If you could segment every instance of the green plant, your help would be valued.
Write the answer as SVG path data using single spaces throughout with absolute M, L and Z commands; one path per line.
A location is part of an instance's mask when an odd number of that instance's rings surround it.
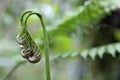
M 68 52 L 60 54 L 53 54 L 56 56 L 51 56 L 51 60 L 56 60 L 60 58 L 64 58 L 65 59 L 67 58 L 78 57 L 80 56 L 87 60 L 88 56 L 92 58 L 92 60 L 96 60 L 96 56 L 99 56 L 101 60 L 105 54 L 109 54 L 116 58 L 116 52 L 120 53 L 120 43 L 110 43 L 106 45 L 101 45 L 103 46 L 98 45 L 97 47 L 92 47 L 91 48 L 92 44 L 87 44 L 87 48 L 86 45 L 84 48 L 85 43 L 87 43 L 86 41 L 90 42 L 91 40 L 90 41 L 91 36 L 94 36 L 94 34 L 90 32 L 92 32 L 92 30 L 96 30 L 100 27 L 99 26 L 98 24 L 101 19 L 107 15 L 110 15 L 110 12 L 116 8 L 113 9 L 115 6 L 115 4 L 110 4 L 112 3 L 108 0 L 86 0 L 84 4 L 77 8 L 77 10 L 73 11 L 73 15 L 66 18 L 57 23 L 54 20 L 55 24 L 51 26 L 55 26 L 55 28 L 49 30 L 48 33 L 51 39 L 49 40 L 53 40 L 60 35 L 61 36 L 65 36 L 69 37 L 68 39 L 68 43 L 66 44 L 69 44 L 69 39 L 73 38 L 72 35 L 79 36 L 77 37 L 78 41 L 83 41 L 82 44 L 82 49 L 79 45 L 79 48 L 76 50 L 74 50 L 71 52 L 68 51 Z M 21 45 L 21 40 L 18 40 L 18 43 L 20 43 L 20 47 L 23 49 L 25 49 L 25 51 L 24 55 L 22 52 L 22 56 L 26 58 L 29 61 L 33 63 L 35 63 L 39 61 L 41 56 L 39 50 L 40 50 L 36 43 L 34 42 L 33 38 L 32 38 L 27 30 L 27 21 L 30 16 L 34 14 L 38 16 L 40 19 L 43 24 L 43 22 L 41 19 L 41 15 L 38 13 L 31 11 L 27 11 L 22 15 L 21 20 L 22 29 L 19 36 L 22 37 L 23 43 L 26 38 L 27 38 L 28 42 L 27 40 L 28 45 L 24 44 Z M 46 46 L 45 46 L 46 66 L 46 70 L 47 80 L 50 80 L 49 60 L 48 49 L 48 43 L 47 39 L 46 30 L 44 26 L 43 29 L 45 37 L 44 39 L 45 43 Z M 31 55 L 31 49 L 35 50 Z M 78 29 L 80 32 L 77 34 L 76 35 Z M 54 42 L 51 42 L 51 44 L 54 44 Z M 86 34 L 90 34 L 88 35 L 86 37 Z M 55 49 L 55 48 L 53 48 L 53 52 Z M 56 44 L 55 42 L 56 46 L 57 46 L 57 41 Z M 57 48 L 59 48 L 59 44 L 58 46 Z M 45 26 L 44 24 L 41 25 Z M 26 54 L 26 52 L 27 52 L 29 53 Z M 65 37 L 63 40 L 64 41 Z M 65 44 L 64 46 L 66 47 Z M 114 6 L 112 7 L 110 6 Z M 85 37 L 84 35 L 85 33 Z M 37 57 L 36 55 L 37 53 Z M 105 4 L 102 4 L 103 3 Z
M 52 60 L 56 60 L 60 58 L 66 59 L 64 58 L 70 58 L 71 56 L 71 58 L 80 56 L 86 60 L 87 60 L 88 55 L 91 59 L 92 57 L 92 60 L 95 60 L 95 57 L 98 56 L 102 59 L 103 55 L 107 53 L 108 54 L 112 55 L 112 57 L 117 57 L 115 56 L 116 54 L 115 55 L 116 52 L 120 53 L 120 43 L 111 43 L 111 44 L 100 46 L 95 47 L 88 49 L 87 49 L 80 51 L 69 52 L 62 54 L 58 54 L 53 57 Z
M 28 18 L 32 15 L 34 15 L 34 14 L 38 16 L 41 22 L 43 30 L 44 35 L 45 47 L 44 45 L 45 49 L 45 56 L 46 70 L 46 80 L 51 80 L 50 76 L 50 72 L 49 59 L 49 55 L 48 51 L 49 49 L 49 45 L 48 41 L 46 28 L 44 23 L 42 15 L 40 13 L 32 11 L 26 11 L 22 14 L 21 21 L 22 28 L 18 36 L 17 37 L 17 41 L 19 44 L 22 50 L 22 51 L 21 55 L 29 61 L 29 62 L 34 63 L 38 63 L 36 62 L 40 61 L 41 57 L 40 53 L 40 49 L 34 41 L 32 37 L 30 35 L 28 31 L 27 22 Z M 25 19 L 24 21 L 24 18 L 26 14 L 28 14 Z
M 82 34 L 86 34 L 87 31 L 87 34 L 91 34 L 86 38 L 86 41 L 89 41 L 90 36 L 95 36 L 93 32 L 92 34 L 92 30 L 96 30 L 96 33 L 99 28 L 101 24 L 98 24 L 100 20 L 106 16 L 106 15 L 110 15 L 111 13 L 109 12 L 117 9 L 116 4 L 112 3 L 112 1 L 104 0 L 88 0 L 90 1 L 86 1 L 84 5 L 80 6 L 74 13 L 73 15 L 65 19 L 61 20 L 62 21 L 56 24 L 55 22 L 55 24 L 56 28 L 53 29 L 48 32 L 53 36 L 54 34 L 54 36 L 63 35 L 70 35 L 71 38 L 71 34 L 75 33 L 76 29 L 78 29 L 80 26 L 80 30 L 82 29 L 83 31 L 78 35 L 80 35 L 80 40 L 85 39 L 83 38 L 87 36 L 81 35 Z M 86 59 L 88 54 L 94 61 L 96 55 L 98 55 L 101 59 L 102 57 L 106 52 L 110 53 L 113 57 L 115 57 L 115 53 L 116 51 L 119 52 L 119 43 L 109 43 L 111 44 L 99 46 L 83 50 L 84 49 L 80 50 L 71 52 L 67 52 L 62 54 L 59 54 L 55 55 L 56 60 L 58 56 L 58 58 L 59 58 L 63 56 L 63 58 L 65 58 L 69 57 L 73 55 L 73 57 L 80 55 L 78 54 L 82 55 L 82 57 Z M 84 46 L 84 42 L 82 42 L 83 44 Z M 91 43 L 90 46 L 92 45 Z M 105 4 L 102 4 L 103 3 Z M 56 35 L 57 34 L 59 35 Z M 89 45 L 88 46 L 89 48 Z

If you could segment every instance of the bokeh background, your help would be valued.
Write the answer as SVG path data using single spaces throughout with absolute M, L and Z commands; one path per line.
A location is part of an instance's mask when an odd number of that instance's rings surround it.
M 49 44 L 50 50 L 49 49 L 51 68 L 51 74 L 52 80 L 120 80 L 120 76 L 119 67 L 120 69 L 119 61 L 119 57 L 114 57 L 114 58 L 109 54 L 110 55 L 105 55 L 102 59 L 98 57 L 101 55 L 94 55 L 94 51 L 90 53 L 92 56 L 92 58 L 88 57 L 87 60 L 83 59 L 84 57 L 85 59 L 86 54 L 81 57 L 78 53 L 78 52 L 88 48 L 104 45 L 120 41 L 120 29 L 119 31 L 120 23 L 120 5 L 119 7 L 120 1 L 118 0 L 0 0 L 0 80 L 45 80 L 45 76 L 44 45 L 43 35 L 41 27 L 41 25 L 38 18 L 34 15 L 29 18 L 28 22 L 29 30 L 36 43 L 40 46 L 42 54 L 42 58 L 40 62 L 36 64 L 31 64 L 21 57 L 20 53 L 20 49 L 16 41 L 16 37 L 19 32 L 20 28 L 21 28 L 20 21 L 21 14 L 26 10 L 34 10 L 39 12 L 43 15 L 45 23 L 47 28 L 49 40 Z M 114 56 L 115 53 L 110 53 Z M 68 55 L 71 54 L 70 56 Z M 102 70 L 104 71 L 99 71 Z

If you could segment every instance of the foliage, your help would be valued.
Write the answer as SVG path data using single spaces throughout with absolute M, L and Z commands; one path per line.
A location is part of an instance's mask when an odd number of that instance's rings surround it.
M 111 57 L 116 57 L 116 52 L 120 53 L 120 43 L 112 43 L 112 44 L 100 46 L 89 49 L 84 50 L 82 51 L 68 52 L 69 53 L 55 55 L 53 59 L 52 57 L 51 60 L 55 60 L 61 58 L 71 58 L 69 57 L 73 58 L 71 57 L 76 57 L 80 56 L 84 58 L 85 59 L 87 59 L 88 56 L 94 60 L 95 60 L 96 56 L 100 56 L 98 57 L 102 58 L 104 54 L 109 54 L 113 56 Z
M 105 15 L 109 15 L 110 13 L 110 11 L 117 9 L 116 4 L 113 4 L 112 2 L 105 0 L 103 0 L 99 1 L 101 0 L 96 1 L 92 0 L 89 0 L 85 2 L 84 5 L 80 6 L 77 10 L 72 13 L 72 16 L 70 16 L 60 22 L 59 22 L 55 25 L 56 27 L 52 30 L 51 30 L 48 32 L 50 35 L 51 36 L 68 35 L 72 35 L 71 34 L 76 32 L 74 31 L 78 28 L 76 27 L 82 27 L 86 29 L 89 29 L 91 27 L 93 29 L 97 28 L 96 27 L 95 25 L 97 25 L 100 19 L 101 20 Z M 88 55 L 94 60 L 95 60 L 95 56 L 98 55 L 101 59 L 103 55 L 107 52 L 113 56 L 114 58 L 115 56 L 115 52 L 118 51 L 119 53 L 119 42 L 118 44 L 114 44 L 112 43 L 108 45 L 104 45 L 102 46 L 89 49 L 87 49 L 81 52 L 80 50 L 75 51 L 71 52 L 66 52 L 64 55 L 63 53 L 61 54 L 55 55 L 58 56 L 53 59 L 57 59 L 61 57 L 62 58 L 66 58 L 72 56 L 74 57 L 79 55 L 79 54 L 84 58 L 86 59 Z M 80 25 L 80 26 L 76 26 L 79 25 Z M 70 44 L 72 44 L 71 42 Z
M 99 25 L 100 20 L 106 16 L 111 14 L 110 12 L 113 10 L 119 9 L 120 7 L 117 1 L 118 0 L 80 0 L 84 2 L 80 4 L 79 4 L 79 0 L 71 1 L 67 0 L 69 1 L 65 3 L 72 4 L 70 3 L 74 4 L 76 2 L 77 5 L 79 5 L 79 6 L 74 5 L 76 7 L 72 8 L 74 7 L 70 5 L 70 8 L 68 12 L 67 13 L 66 9 L 62 9 L 62 6 L 63 8 L 65 4 L 63 0 L 63 2 L 58 0 L 58 2 L 54 3 L 47 1 L 46 0 L 41 2 L 42 1 L 36 0 L 25 4 L 32 4 L 32 6 L 27 6 L 21 3 L 25 1 L 23 0 L 19 1 L 19 2 L 21 5 L 16 6 L 12 5 L 12 7 L 8 6 L 7 10 L 6 8 L 6 13 L 8 14 L 4 14 L 12 17 L 9 17 L 5 16 L 5 18 L 3 21 L 3 26 L 5 26 L 4 29 L 0 35 L 0 38 L 3 38 L 4 35 L 8 35 L 10 36 L 12 34 L 5 33 L 4 32 L 12 31 L 11 32 L 12 33 L 13 32 L 14 37 L 13 35 L 11 42 L 14 39 L 16 31 L 14 33 L 14 28 L 12 28 L 16 23 L 17 18 L 19 22 L 18 16 L 21 14 L 22 11 L 24 6 L 24 10 L 27 9 L 35 8 L 38 7 L 43 14 L 44 14 L 47 26 L 48 35 L 49 37 L 50 57 L 51 60 L 57 60 L 60 58 L 64 58 L 64 59 L 68 58 L 79 57 L 86 59 L 88 58 L 88 56 L 92 58 L 92 60 L 95 60 L 96 56 L 100 56 L 101 60 L 104 55 L 105 54 L 109 54 L 113 56 L 114 57 L 116 57 L 116 52 L 120 53 L 120 43 L 113 43 L 105 45 L 95 47 L 91 47 L 92 45 L 91 41 L 94 39 L 92 38 L 96 35 L 92 32 L 95 31 L 97 32 L 97 30 L 99 27 L 98 23 Z M 36 28 L 35 28 L 31 30 L 36 31 L 34 35 L 34 32 L 32 33 L 36 40 L 38 41 L 38 45 L 40 45 L 40 47 L 43 47 L 44 43 L 43 42 L 44 40 L 41 31 Z M 15 51 L 14 52 L 9 50 L 11 48 L 8 48 L 8 52 L 7 53 L 11 54 L 12 54 L 11 56 L 16 56 L 16 57 L 21 56 L 17 54 L 20 53 L 19 49 L 14 46 Z M 33 16 L 33 18 L 27 23 L 33 26 L 38 26 L 36 19 L 37 18 Z M 120 31 L 118 31 L 115 34 L 115 38 L 116 36 L 119 40 Z M 42 6 L 37 6 L 42 4 L 44 3 L 47 3 L 47 8 Z M 21 58 L 20 60 L 16 60 L 16 62 L 21 62 L 23 61 Z M 45 15 L 48 14 L 49 14 L 49 18 Z M 60 4 L 56 6 L 57 3 L 62 3 Z M 41 7 L 46 8 L 44 9 L 40 8 Z M 7 52 L 1 52 L 2 54 Z M 48 10 L 47 11 L 48 7 L 50 9 Z M 48 11 L 51 10 L 51 13 Z M 40 51 L 43 52 L 43 49 Z M 16 2 L 18 1 L 14 0 L 12 1 L 16 1 Z M 1 27 L 0 25 L 0 29 L 2 29 Z M 13 54 L 14 53 L 16 54 L 13 55 Z M 43 12 L 46 12 L 46 14 L 45 13 Z M 50 14 L 53 13 L 55 14 Z M 3 31 L 6 30 L 8 31 Z M 77 47 L 76 45 L 77 43 Z
M 108 15 L 109 11 L 113 10 L 110 8 L 108 8 L 108 6 L 110 3 L 111 2 L 106 2 L 107 5 L 102 5 L 102 2 L 104 1 L 99 1 L 95 2 L 92 0 L 88 0 L 90 1 L 86 1 L 83 6 L 78 7 L 78 9 L 70 13 L 71 15 L 64 19 L 58 22 L 55 22 L 55 28 L 52 30 L 50 31 L 54 34 L 58 34 L 57 33 L 61 34 L 66 32 L 66 34 L 69 33 L 71 33 L 71 31 L 75 30 L 77 26 L 76 25 L 80 24 L 81 26 L 83 25 L 87 25 L 88 29 L 90 27 L 89 24 L 90 26 L 93 22 L 95 23 L 96 21 L 96 23 L 102 18 L 106 15 L 106 12 Z M 107 11 L 103 9 L 108 9 Z

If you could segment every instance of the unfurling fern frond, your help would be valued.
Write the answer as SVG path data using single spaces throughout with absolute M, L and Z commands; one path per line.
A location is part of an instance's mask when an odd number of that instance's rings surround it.
M 39 48 L 30 35 L 27 29 L 26 25 L 27 24 L 23 22 L 23 18 L 24 16 L 21 18 L 21 22 L 22 28 L 16 39 L 17 39 L 17 41 L 21 49 L 22 49 L 21 52 L 22 57 L 27 59 L 28 61 L 32 63 L 36 63 L 40 61 L 41 57 Z M 28 18 L 30 14 L 26 17 L 27 18 Z M 32 12 L 28 11 L 29 12 L 31 13 Z M 28 19 L 24 20 L 27 21 L 27 20 Z M 26 11 L 25 13 L 27 14 Z M 22 14 L 24 15 L 26 14 Z
M 18 35 L 16 39 L 17 39 L 18 44 L 19 44 L 21 49 L 22 49 L 21 53 L 22 57 L 26 58 L 29 62 L 34 63 L 38 62 L 39 60 L 40 62 L 41 55 L 40 57 L 40 52 L 38 47 L 30 35 L 26 29 L 23 29 L 19 35 Z
M 85 59 L 87 59 L 88 56 L 92 58 L 94 60 L 96 59 L 94 58 L 98 55 L 101 59 L 102 58 L 104 54 L 109 54 L 113 56 L 114 58 L 116 54 L 116 52 L 120 53 L 120 43 L 115 43 L 113 44 L 105 45 L 97 47 L 91 48 L 92 49 L 87 49 L 82 51 L 70 52 L 63 54 L 58 54 L 51 58 L 53 60 L 57 60 L 59 58 L 63 58 L 76 57 L 80 56 L 84 58 Z
M 44 48 L 45 54 L 45 60 L 46 74 L 46 78 L 47 80 L 51 80 L 50 71 L 49 56 L 49 52 L 48 54 L 49 50 L 49 45 L 48 40 L 46 27 L 43 20 L 42 14 L 38 13 L 40 12 L 29 11 L 25 11 L 22 15 L 21 18 L 21 22 L 22 28 L 16 39 L 17 39 L 17 41 L 20 46 L 22 50 L 21 55 L 30 62 L 33 63 L 35 63 L 39 62 L 41 58 L 40 49 L 34 41 L 32 37 L 31 36 L 28 31 L 27 22 L 28 18 L 32 15 L 36 15 L 40 20 L 42 26 L 44 37 L 44 44 L 45 50 Z

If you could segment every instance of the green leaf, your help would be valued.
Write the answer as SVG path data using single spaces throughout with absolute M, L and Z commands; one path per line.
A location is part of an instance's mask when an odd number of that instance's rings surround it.
M 103 47 L 99 47 L 97 51 L 99 57 L 102 58 L 104 53 L 105 53 L 105 46 L 101 46 Z
M 115 44 L 115 48 L 120 54 L 120 43 L 116 43 L 118 44 Z
M 108 45 L 106 48 L 109 53 L 114 57 L 115 57 L 115 51 L 116 53 L 114 45 L 110 44 L 112 45 Z
M 110 54 L 114 57 L 116 57 L 115 54 L 117 50 L 120 54 L 120 43 L 113 43 L 115 44 L 111 43 L 113 44 L 105 45 L 101 46 L 92 48 L 90 49 L 83 50 L 82 52 L 77 51 L 73 52 L 64 53 L 63 55 L 63 53 L 61 54 L 62 55 L 58 54 L 56 55 L 60 55 L 60 56 L 58 56 L 55 58 L 53 59 L 64 58 L 73 57 L 77 57 L 78 55 L 84 57 L 82 58 L 87 59 L 88 54 L 94 61 L 97 54 L 100 58 L 102 58 L 104 54 L 109 52 L 109 54 Z
M 81 52 L 80 55 L 85 59 L 87 59 L 88 54 L 88 50 L 85 50 Z
M 77 51 L 76 51 L 72 53 L 71 56 L 72 57 L 76 57 L 77 56 L 79 52 Z
M 60 57 L 65 58 L 71 55 L 70 54 L 70 53 L 66 53 Z
M 97 53 L 97 48 L 93 48 L 89 50 L 89 55 L 94 61 L 95 59 L 95 57 Z

